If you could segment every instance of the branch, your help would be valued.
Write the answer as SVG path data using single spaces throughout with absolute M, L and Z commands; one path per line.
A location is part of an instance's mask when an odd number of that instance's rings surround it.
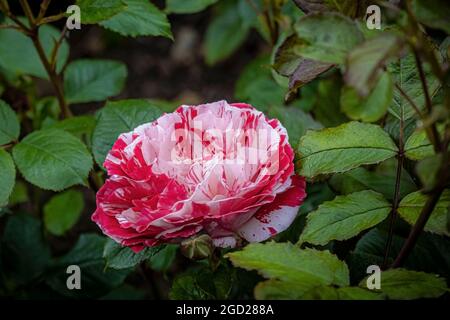
M 417 241 L 419 236 L 428 220 L 436 205 L 444 189 L 445 188 L 441 188 L 441 189 L 433 193 L 427 201 L 420 215 L 410 233 L 406 241 L 397 257 L 391 267 L 392 268 L 396 268 L 400 267 L 409 255 L 414 247 Z
M 35 18 L 31 9 L 27 1 L 28 0 L 19 0 L 21 6 L 30 24 L 30 27 L 33 28 L 35 27 Z
M 0 11 L 1 11 L 10 19 L 17 24 L 17 26 L 21 29 L 23 33 L 28 34 L 30 31 L 30 29 L 21 21 L 11 12 L 9 6 L 8 7 L 8 2 L 4 0 L 0 0 Z
M 37 25 L 40 25 L 49 23 L 57 21 L 67 16 L 65 12 L 61 12 L 61 13 L 54 15 L 46 17 L 43 17 L 39 22 L 38 20 Z
M 427 82 L 422 63 L 420 59 L 419 54 L 416 49 L 413 48 L 415 60 L 419 74 L 420 79 L 425 98 L 425 103 L 428 113 L 431 114 L 432 110 L 432 106 L 431 97 L 428 89 Z M 433 122 L 430 126 L 430 134 L 429 139 L 433 146 L 435 153 L 439 152 L 440 140 L 438 132 L 436 127 Z
M 413 109 L 422 120 L 424 119 L 424 117 L 422 113 L 418 107 L 412 99 L 401 87 L 398 83 L 395 83 L 395 87 L 399 92 L 411 106 Z
M 71 117 L 72 115 L 71 111 L 68 106 L 65 100 L 63 88 L 60 80 L 55 70 L 51 65 L 47 58 L 47 57 L 38 37 L 37 33 L 34 33 L 31 37 L 34 45 L 42 62 L 52 84 L 54 88 L 56 96 L 60 106 L 63 113 L 64 118 Z
M 62 43 L 65 37 L 65 35 L 67 31 L 67 25 L 64 25 L 64 27 L 58 39 L 54 44 L 54 46 L 49 61 L 51 66 L 53 70 L 56 68 L 57 54 Z
M 447 150 L 450 140 L 450 130 L 447 126 L 446 137 L 442 146 L 442 161 L 438 173 L 439 180 L 437 185 L 433 189 L 415 224 L 412 229 L 400 252 L 391 267 L 392 268 L 400 267 L 409 255 L 417 242 L 419 236 L 423 230 L 434 209 L 446 187 L 447 182 L 449 178 L 449 153 Z
M 388 260 L 390 253 L 391 249 L 394 230 L 395 221 L 397 217 L 397 212 L 400 200 L 400 196 L 401 176 L 403 167 L 404 159 L 404 117 L 403 106 L 401 109 L 401 115 L 399 133 L 399 151 L 397 157 L 397 162 L 396 177 L 394 194 L 393 203 L 392 209 L 390 215 L 389 227 L 388 236 L 386 243 L 383 264 L 383 269 L 386 269 L 388 265 Z
M 40 22 L 44 17 L 47 11 L 49 5 L 51 1 L 52 0 L 43 0 L 43 1 L 40 6 L 40 10 L 37 18 L 36 19 L 36 23 L 39 24 L 40 24 Z

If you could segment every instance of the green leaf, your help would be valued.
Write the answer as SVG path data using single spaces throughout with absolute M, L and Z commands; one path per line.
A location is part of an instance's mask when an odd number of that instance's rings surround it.
M 169 22 L 165 14 L 158 9 L 154 4 L 146 0 L 121 0 L 126 4 L 126 8 L 119 13 L 104 21 L 100 21 L 100 25 L 107 29 L 111 30 L 125 36 L 130 36 L 134 37 L 139 36 L 162 36 L 172 39 L 172 35 Z
M 48 75 L 30 38 L 19 31 L 14 29 L 0 29 L 0 67 L 7 70 L 16 76 L 26 74 L 46 79 L 48 79 Z M 46 24 L 39 28 L 39 38 L 42 44 L 44 51 L 49 59 L 55 44 L 58 40 L 60 36 L 60 31 L 50 25 Z M 67 60 L 69 52 L 69 47 L 66 41 L 63 41 L 58 51 L 56 59 L 56 69 L 59 73 L 64 66 Z
M 260 282 L 255 289 L 255 298 L 258 300 L 315 300 L 379 300 L 383 298 L 382 294 L 358 287 L 349 287 L 337 288 L 325 286 L 308 287 L 301 283 L 296 283 L 274 280 L 267 280 L 269 281 Z
M 242 71 L 239 78 L 236 83 L 234 96 L 237 100 L 244 101 L 252 105 L 259 110 L 265 112 L 269 110 L 271 106 L 282 106 L 284 103 L 284 98 L 285 90 L 274 81 L 270 73 L 270 60 L 268 55 L 261 55 L 246 65 Z
M 416 65 L 414 56 L 412 54 L 408 54 L 397 62 L 393 63 L 388 66 L 388 69 L 393 77 L 395 82 L 411 99 L 420 110 L 423 110 L 425 106 L 425 99 L 419 74 Z M 412 117 L 416 114 L 408 101 L 400 94 L 399 90 L 394 90 L 394 99 L 390 108 L 389 107 L 389 112 L 398 119 L 406 120 Z M 439 82 L 430 69 L 427 63 L 423 65 L 428 88 L 432 99 L 436 94 L 440 86 Z
M 73 62 L 68 65 L 64 75 L 64 87 L 66 99 L 70 103 L 79 103 L 97 101 L 101 101 L 120 93 L 124 86 L 127 74 L 126 66 L 123 63 L 111 60 L 80 59 Z
M 20 125 L 17 117 L 15 113 L 7 103 L 0 99 L 0 145 L 8 144 L 10 142 L 18 139 L 20 132 Z
M 0 182 L 1 180 L 0 187 L 0 207 L 6 205 L 11 194 L 13 190 L 15 182 L 15 177 L 16 175 L 14 163 L 9 153 L 4 150 L 0 148 Z
M 345 240 L 353 237 L 357 235 L 362 231 L 370 228 L 378 224 L 388 216 L 391 209 L 390 203 L 386 201 L 382 195 L 373 191 L 367 190 L 353 193 L 345 196 L 337 196 L 334 200 L 325 202 L 319 206 L 317 210 L 308 214 L 307 219 L 307 224 L 300 237 L 299 243 L 306 242 L 317 245 L 325 245 L 332 240 Z
M 350 118 L 354 120 L 361 120 L 367 122 L 373 122 L 377 121 L 383 117 L 391 104 L 393 96 L 393 82 L 388 72 L 383 72 L 374 88 L 367 97 L 363 98 L 360 97 L 356 90 L 351 87 L 344 87 L 341 96 L 340 105 L 341 103 L 341 110 Z
M 165 10 L 169 13 L 183 14 L 194 13 L 199 12 L 205 9 L 209 6 L 217 2 L 219 0 L 166 0 L 166 6 Z
M 442 194 L 423 230 L 442 235 L 450 236 L 450 234 L 446 227 L 447 215 L 447 211 L 450 205 L 450 190 L 446 189 Z M 419 191 L 417 191 L 408 195 L 402 199 L 399 205 L 398 212 L 402 218 L 412 225 L 414 225 L 420 214 L 429 196 L 425 195 Z
M 280 74 L 286 76 L 292 75 L 297 68 L 299 63 L 304 59 L 295 52 L 295 47 L 304 43 L 297 35 L 294 34 L 287 37 L 275 50 L 274 63 L 273 68 Z
M 196 272 L 189 271 L 179 274 L 174 280 L 168 297 L 172 300 L 209 300 L 214 299 L 214 286 L 211 281 L 207 282 L 203 281 L 200 274 Z
M 13 189 L 9 199 L 9 205 L 12 206 L 29 201 L 28 193 L 26 184 L 22 181 L 16 181 L 16 182 Z
M 384 32 L 380 35 L 370 39 L 362 43 L 349 53 L 347 60 L 347 66 L 344 77 L 346 84 L 354 88 L 360 96 L 366 97 L 376 85 L 386 63 L 393 57 L 398 54 L 401 49 L 403 44 L 399 37 L 390 33 Z
M 418 21 L 424 24 L 429 27 L 444 30 L 448 35 L 450 32 L 450 20 L 449 22 L 450 3 L 445 0 L 412 0 L 412 9 Z
M 340 97 L 342 85 L 340 77 L 337 77 L 335 73 L 333 76 L 322 80 L 318 83 L 316 97 L 316 102 L 311 111 L 313 112 L 314 118 L 327 127 L 334 127 L 349 121 L 345 114 L 340 111 Z M 307 87 L 304 87 L 302 92 L 303 94 Z
M 371 164 L 381 162 L 394 156 L 397 152 L 397 147 L 386 132 L 376 125 L 359 123 L 360 122 L 349 122 L 334 128 L 327 128 L 317 131 L 308 131 L 300 140 L 298 151 L 299 160 L 297 162 L 300 167 L 299 174 L 311 178 L 320 174 L 324 174 L 340 172 L 344 172 L 364 164 Z
M 295 50 L 297 54 L 303 57 L 327 63 L 341 64 L 344 63 L 347 53 L 359 43 L 363 40 L 363 35 L 354 22 L 346 17 L 336 13 L 327 12 L 321 13 L 313 14 L 300 18 L 294 27 L 297 35 L 305 43 L 296 46 Z
M 210 267 L 206 264 L 201 265 L 197 265 L 178 275 L 174 280 L 169 294 L 169 298 L 175 300 L 207 300 L 216 299 L 223 300 L 228 299 L 236 279 L 236 271 L 221 264 L 216 270 L 212 271 Z
M 93 165 L 91 156 L 84 144 L 79 139 L 64 131 L 56 129 L 47 129 L 34 132 L 25 137 L 22 141 L 13 148 L 13 156 L 19 170 L 27 181 L 43 189 L 58 191 L 77 184 L 86 185 L 88 174 Z
M 333 189 L 338 191 L 342 194 L 347 194 L 359 191 L 370 189 L 382 194 L 383 194 L 386 199 L 391 200 L 393 199 L 395 191 L 396 171 L 397 162 L 392 159 L 380 164 L 373 172 L 361 167 L 353 169 L 347 172 L 333 175 L 329 182 Z M 401 198 L 416 190 L 416 185 L 406 170 L 402 169 L 400 184 L 400 198 Z
M 421 129 L 414 131 L 411 135 L 407 140 L 404 147 L 406 157 L 412 160 L 419 160 L 435 155 L 433 147 L 427 136 L 426 132 L 422 127 Z M 441 128 L 438 128 L 438 131 L 442 131 Z
M 436 273 L 448 278 L 450 275 L 450 257 L 447 252 L 450 246 L 450 242 L 449 238 L 429 233 L 422 233 L 412 251 L 403 264 L 405 268 L 432 273 Z M 362 279 L 367 276 L 366 270 L 369 265 L 381 265 L 384 259 L 388 235 L 387 231 L 374 228 L 365 234 L 358 242 L 355 249 L 351 254 L 348 260 L 352 282 L 358 282 Z M 392 244 L 387 263 L 391 264 L 397 256 L 404 244 L 408 235 L 406 232 L 404 236 L 394 234 L 392 238 Z
M 309 290 L 314 290 L 318 286 L 313 286 L 306 284 L 301 283 L 284 281 L 274 280 L 261 281 L 254 289 L 255 300 L 297 300 L 301 299 Z
M 8 219 L 3 233 L 2 242 L 2 262 L 4 267 L 2 271 L 5 278 L 14 286 L 28 283 L 42 274 L 50 261 L 50 250 L 44 240 L 41 230 L 41 224 L 38 219 L 27 214 L 16 213 Z
M 381 292 L 385 293 L 389 299 L 400 300 L 400 299 L 404 300 L 424 298 L 436 298 L 444 294 L 447 290 L 445 279 L 438 277 L 437 275 L 403 269 L 390 269 L 381 273 Z M 360 287 L 366 287 L 366 279 L 360 282 Z
M 206 62 L 210 65 L 216 64 L 216 63 L 225 59 L 237 50 L 247 37 L 250 28 L 236 11 L 236 2 L 231 1 L 220 7 L 219 13 L 212 20 L 207 29 L 205 37 L 205 56 Z
M 364 15 L 366 14 L 366 9 L 370 3 L 366 0 L 294 0 L 294 3 L 304 12 L 308 14 L 311 13 L 327 11 L 336 11 L 348 16 L 353 17 Z
M 281 243 L 269 242 L 264 244 L 256 243 L 247 245 L 243 250 L 233 252 L 225 255 L 232 261 L 234 266 L 243 268 L 249 270 L 256 270 L 262 275 L 267 278 L 313 285 L 325 285 L 334 284 L 340 286 L 347 286 L 349 283 L 349 277 L 347 265 L 328 251 L 320 251 L 312 249 L 301 249 L 289 243 Z
M 123 270 L 105 269 L 105 262 L 101 255 L 107 239 L 95 234 L 82 234 L 72 249 L 63 256 L 57 259 L 52 265 L 53 271 L 46 279 L 46 283 L 55 291 L 65 296 L 72 298 L 99 298 L 112 290 L 112 289 L 121 285 L 131 270 L 127 269 Z M 76 265 L 80 267 L 81 273 L 81 290 L 69 290 L 66 284 L 68 275 L 66 271 L 69 265 Z
M 108 101 L 105 106 L 98 114 L 97 126 L 94 131 L 92 140 L 93 146 L 93 152 L 95 159 L 99 165 L 103 164 L 107 154 L 121 133 L 132 131 L 139 125 L 153 121 L 161 115 L 161 111 L 150 101 L 142 99 L 128 99 L 130 100 Z
M 152 256 L 148 261 L 149 266 L 154 270 L 160 272 L 166 272 L 172 265 L 176 257 L 176 255 L 178 251 L 179 246 L 174 244 L 169 244 L 165 246 L 164 246 L 161 250 Z
M 436 184 L 438 180 L 439 169 L 442 162 L 442 154 L 438 154 L 425 158 L 419 161 L 416 166 L 416 172 L 422 183 L 423 187 L 425 191 L 431 191 Z
M 334 64 L 320 62 L 318 61 L 307 59 L 302 59 L 299 63 L 297 67 L 291 75 L 289 79 L 289 91 L 294 92 L 299 88 L 312 81 L 318 77 L 318 76 L 332 68 Z
M 90 137 L 96 125 L 96 121 L 94 117 L 90 115 L 84 115 L 80 116 L 76 116 L 72 117 L 50 124 L 44 126 L 45 129 L 60 129 L 72 134 L 80 138 L 84 135 L 87 137 Z
M 64 234 L 73 227 L 79 218 L 84 207 L 84 202 L 82 193 L 75 190 L 69 190 L 52 197 L 46 204 L 43 209 L 44 215 L 44 223 L 47 230 L 54 235 L 60 236 Z
M 160 251 L 164 246 L 151 247 L 147 247 L 142 250 L 138 253 L 133 252 L 129 247 L 125 247 L 119 244 L 112 239 L 108 239 L 104 246 L 103 255 L 106 261 L 106 265 L 108 268 L 119 269 L 125 269 L 133 267 L 145 260 L 150 258 Z
M 126 4 L 121 0 L 77 0 L 76 3 L 80 8 L 81 16 L 81 22 L 84 24 L 94 24 L 112 17 L 126 9 Z
M 270 108 L 267 114 L 271 117 L 278 119 L 287 130 L 288 131 L 289 139 L 290 144 L 294 147 L 298 144 L 300 137 L 304 135 L 307 130 L 312 129 L 319 129 L 323 127 L 322 125 L 314 120 L 311 115 L 294 106 L 289 107 L 274 107 Z

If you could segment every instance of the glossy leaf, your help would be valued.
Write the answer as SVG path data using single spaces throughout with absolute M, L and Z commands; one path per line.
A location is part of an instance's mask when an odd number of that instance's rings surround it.
M 47 129 L 34 132 L 27 136 L 18 144 L 13 149 L 13 156 L 19 170 L 27 181 L 43 189 L 58 191 L 77 184 L 86 185 L 88 174 L 92 166 L 92 158 L 86 147 L 79 139 L 64 131 L 56 129 Z
M 322 285 L 334 284 L 340 286 L 344 286 L 348 285 L 348 270 L 346 264 L 338 259 L 328 251 L 320 251 L 312 249 L 301 249 L 289 243 L 280 243 L 271 242 L 263 244 L 258 243 L 247 245 L 243 250 L 230 253 L 226 255 L 232 262 L 235 266 L 251 270 L 255 270 L 266 278 L 309 284 Z
M 344 87 L 341 96 L 340 105 L 341 103 L 341 110 L 350 118 L 354 120 L 361 120 L 367 122 L 376 122 L 384 116 L 392 102 L 393 94 L 393 88 L 394 90 L 392 79 L 388 73 L 383 73 L 375 86 L 368 96 L 364 98 L 360 97 L 356 90 L 350 87 Z
M 431 274 L 403 269 L 390 269 L 381 273 L 381 291 L 387 295 L 389 299 L 406 300 L 424 298 L 436 298 L 445 293 L 448 289 L 445 280 L 433 274 Z M 366 281 L 364 280 L 360 282 L 360 287 L 366 287 Z
M 205 9 L 209 6 L 217 2 L 219 0 L 167 0 L 166 3 L 166 9 L 165 7 L 166 12 L 171 13 L 182 14 L 195 13 L 201 11 Z
M 84 24 L 93 24 L 108 19 L 126 9 L 126 4 L 121 0 L 77 0 L 75 4 L 79 6 L 81 14 L 81 22 Z
M 377 163 L 390 158 L 396 154 L 397 148 L 395 144 L 387 134 L 378 126 L 370 124 L 365 124 L 357 122 L 350 122 L 334 128 L 327 128 L 316 131 L 308 131 L 301 139 L 297 150 L 298 154 L 298 158 L 299 174 L 311 178 L 320 174 L 344 172 L 364 164 L 368 164 Z
M 441 196 L 424 228 L 427 231 L 442 235 L 450 236 L 450 234 L 446 228 L 447 212 L 450 205 L 450 190 L 445 190 Z M 428 196 L 418 191 L 408 195 L 402 199 L 399 205 L 398 211 L 401 217 L 409 223 L 409 224 L 414 225 L 420 214 L 428 198 Z
M 397 55 L 401 49 L 403 44 L 398 36 L 385 32 L 380 35 L 366 41 L 359 45 L 350 52 L 347 58 L 344 78 L 347 85 L 353 87 L 359 95 L 363 97 L 367 96 L 376 85 L 382 72 L 384 67 L 388 61 Z
M 92 140 L 93 146 L 93 152 L 95 159 L 99 165 L 102 165 L 105 159 L 107 154 L 120 134 L 122 133 L 131 131 L 138 126 L 144 123 L 151 122 L 160 116 L 162 112 L 149 101 L 148 100 L 131 99 L 127 100 L 111 101 L 106 103 L 105 107 L 101 109 L 98 114 L 97 125 L 94 131 Z
M 296 47 L 296 53 L 303 57 L 327 63 L 331 63 L 340 64 L 344 63 L 347 53 L 362 41 L 363 37 L 361 32 L 353 21 L 339 14 L 326 12 L 326 13 L 311 14 L 301 18 L 294 27 L 297 35 L 306 44 Z
M 325 202 L 319 206 L 317 210 L 308 214 L 306 226 L 300 237 L 299 243 L 307 242 L 317 245 L 325 245 L 332 240 L 345 240 L 353 237 L 357 235 L 362 231 L 375 226 L 386 218 L 391 210 L 391 204 L 386 201 L 382 195 L 373 191 L 360 191 L 344 196 L 337 196 L 334 200 Z
M 108 239 L 105 245 L 103 252 L 103 256 L 106 261 L 106 265 L 108 268 L 119 269 L 125 269 L 133 267 L 145 260 L 150 258 L 160 251 L 164 246 L 150 247 L 145 248 L 138 253 L 133 252 L 129 247 L 125 247 L 119 244 L 112 239 Z
M 74 190 L 69 190 L 52 197 L 46 204 L 43 209 L 44 215 L 44 223 L 47 230 L 54 235 L 60 236 L 64 234 L 73 227 L 79 218 L 84 207 L 84 200 L 81 192 Z
M 127 73 L 126 67 L 123 63 L 111 60 L 81 59 L 83 60 L 77 60 L 69 64 L 64 74 L 64 86 L 66 99 L 70 103 L 79 103 L 105 100 L 109 97 L 119 94 L 124 86 Z
M 162 36 L 172 39 L 172 35 L 169 22 L 165 14 L 158 9 L 154 4 L 146 0 L 121 0 L 126 4 L 126 8 L 119 13 L 106 20 L 100 22 L 100 25 L 107 29 L 118 33 L 124 36 L 130 36 L 134 37 L 139 36 Z
M 8 104 L 2 100 L 0 100 L 0 145 L 8 144 L 13 141 L 18 139 L 20 132 L 20 125 L 17 116 Z

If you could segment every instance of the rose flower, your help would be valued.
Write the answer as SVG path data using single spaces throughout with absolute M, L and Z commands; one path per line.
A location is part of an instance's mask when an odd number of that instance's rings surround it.
M 265 240 L 288 228 L 295 218 L 305 195 L 305 180 L 294 173 L 293 150 L 289 144 L 286 130 L 277 119 L 269 119 L 250 105 L 240 103 L 228 104 L 225 100 L 213 103 L 195 106 L 181 106 L 175 112 L 163 115 L 155 121 L 137 127 L 132 132 L 121 134 L 104 161 L 109 177 L 97 195 L 97 208 L 92 218 L 105 234 L 124 246 L 130 246 L 136 253 L 147 246 L 153 246 L 165 243 L 176 243 L 199 234 L 208 234 L 216 247 L 234 247 L 243 241 L 258 242 Z

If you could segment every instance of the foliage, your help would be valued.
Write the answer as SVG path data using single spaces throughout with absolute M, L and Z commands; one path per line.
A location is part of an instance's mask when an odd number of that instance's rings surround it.
M 51 14 L 46 0 L 38 7 L 25 0 L 13 5 L 13 1 L 0 1 L 0 296 L 19 298 L 119 299 L 126 298 L 217 299 L 314 299 L 359 300 L 436 298 L 449 293 L 450 269 L 450 142 L 449 37 L 448 0 L 415 0 L 382 6 L 382 30 L 369 30 L 365 21 L 368 1 L 282 0 L 166 0 L 164 9 L 147 0 L 73 0 L 82 10 L 81 24 L 107 30 L 108 38 L 161 36 L 176 42 L 169 23 L 175 15 L 200 14 L 207 17 L 202 46 L 205 66 L 214 69 L 239 59 L 242 47 L 249 38 L 259 43 L 249 63 L 243 67 L 235 84 L 234 99 L 254 105 L 271 118 L 278 118 L 286 128 L 295 153 L 296 173 L 306 178 L 308 195 L 291 227 L 270 241 L 245 245 L 232 250 L 213 248 L 209 240 L 198 255 L 188 244 L 197 243 L 198 238 L 179 244 L 159 245 L 136 252 L 98 234 L 84 232 L 93 229 L 89 217 L 93 210 L 95 194 L 104 183 L 105 173 L 102 163 L 118 136 L 173 110 L 177 102 L 125 97 L 121 94 L 127 82 L 128 70 L 124 62 L 95 58 L 71 59 L 67 29 L 58 30 L 67 13 Z M 68 290 L 66 283 L 68 265 L 78 265 L 83 273 L 82 290 Z M 383 268 L 380 290 L 368 290 L 366 267 L 375 264 Z M 43 83 L 53 90 L 51 95 L 44 95 L 36 88 Z M 99 107 L 96 113 L 85 112 L 87 106 Z M 160 282 L 171 289 L 161 292 Z

